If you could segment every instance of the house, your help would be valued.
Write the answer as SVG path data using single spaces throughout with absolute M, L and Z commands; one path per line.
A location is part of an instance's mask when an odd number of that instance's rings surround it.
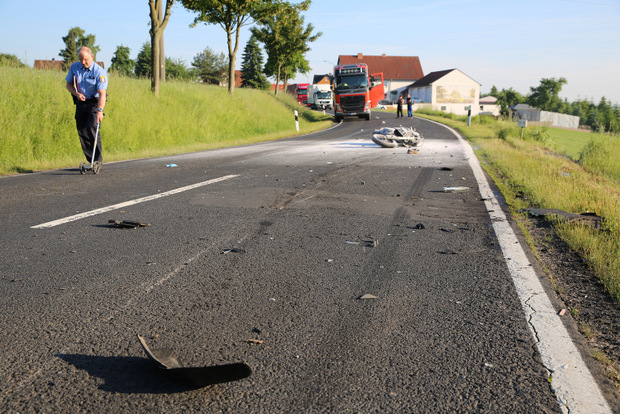
M 497 104 L 497 98 L 490 96 L 487 96 L 479 98 L 479 115 L 491 115 L 497 118 L 500 114 L 501 106 Z
M 63 71 L 62 66 L 64 62 L 59 60 L 52 59 L 50 60 L 35 60 L 33 67 L 34 69 L 45 70 L 52 70 Z M 103 68 L 105 67 L 103 62 L 95 62 Z
M 470 109 L 473 116 L 479 114 L 479 104 L 480 84 L 456 68 L 445 70 L 432 72 L 407 87 L 407 91 L 416 102 L 420 102 L 420 106 L 432 109 L 460 115 L 467 115 Z
M 580 117 L 576 116 L 539 110 L 539 109 L 526 104 L 518 104 L 510 107 L 510 109 L 515 113 L 515 117 L 520 120 L 526 120 L 535 125 L 541 125 L 577 129 L 579 126 Z
M 370 74 L 377 73 L 383 73 L 384 79 L 384 87 L 387 100 L 395 102 L 399 93 L 412 83 L 424 77 L 419 58 L 416 56 L 386 56 L 386 53 L 379 56 L 367 56 L 360 53 L 356 55 L 339 55 L 337 64 L 341 65 L 365 63 L 368 67 Z
M 314 75 L 313 78 L 312 84 L 324 84 L 331 85 L 331 76 L 328 74 L 324 74 L 326 75 Z

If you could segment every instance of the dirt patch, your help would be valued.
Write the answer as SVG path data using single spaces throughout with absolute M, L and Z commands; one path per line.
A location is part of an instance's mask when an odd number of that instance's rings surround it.
M 535 241 L 537 253 L 547 271 L 558 295 L 564 303 L 567 310 L 571 313 L 587 343 L 590 348 L 590 354 L 600 361 L 604 359 L 603 367 L 608 377 L 616 384 L 616 389 L 620 391 L 620 307 L 611 297 L 594 273 L 587 265 L 577 252 L 571 250 L 567 244 L 558 237 L 550 223 L 545 218 L 528 218 L 526 225 L 530 234 Z

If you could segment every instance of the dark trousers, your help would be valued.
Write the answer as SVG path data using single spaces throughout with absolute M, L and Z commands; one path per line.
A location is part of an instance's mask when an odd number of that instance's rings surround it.
M 403 117 L 402 105 L 397 105 L 397 119 L 400 115 L 400 117 Z
M 85 102 L 87 103 L 78 102 L 76 105 L 76 111 L 75 115 L 76 125 L 83 152 L 88 162 L 90 163 L 92 159 L 94 142 L 97 129 L 97 102 Z M 102 155 L 101 135 L 99 133 L 95 155 L 95 161 L 102 161 Z

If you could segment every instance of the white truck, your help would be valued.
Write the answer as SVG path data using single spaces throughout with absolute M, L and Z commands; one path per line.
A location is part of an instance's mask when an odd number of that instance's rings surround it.
M 313 109 L 331 109 L 333 106 L 333 94 L 331 90 L 331 86 L 328 84 L 314 84 L 308 86 L 307 104 Z

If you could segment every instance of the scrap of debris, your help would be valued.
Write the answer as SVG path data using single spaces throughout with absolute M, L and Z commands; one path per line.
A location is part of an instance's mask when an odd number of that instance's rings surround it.
M 527 212 L 531 216 L 537 217 L 554 216 L 572 222 L 576 222 L 587 225 L 597 229 L 601 229 L 601 223 L 604 219 L 594 213 L 584 213 L 580 214 L 572 213 L 557 209 L 526 208 L 521 210 L 523 212 Z
M 418 147 L 422 145 L 424 139 L 422 135 L 413 128 L 409 127 L 401 127 L 403 126 L 395 128 L 385 127 L 380 129 L 374 130 L 372 134 L 372 141 L 384 148 L 394 148 L 399 146 L 410 147 Z
M 137 221 L 125 220 L 120 220 L 110 219 L 108 222 L 115 225 L 116 227 L 121 228 L 131 228 L 144 227 L 148 227 L 152 224 Z
M 226 249 L 221 252 L 221 254 L 236 253 L 244 253 L 246 252 L 245 249 L 241 248 L 233 247 L 235 248 Z
M 374 295 L 370 294 L 365 294 L 359 297 L 358 296 L 358 300 L 378 299 L 378 297 Z
M 456 187 L 444 187 L 443 192 L 449 193 L 460 192 L 468 191 L 471 188 L 467 187 L 460 186 Z
M 378 240 L 371 237 L 368 239 L 358 239 L 361 241 L 345 241 L 346 244 L 353 245 L 364 245 L 364 247 L 374 247 L 378 246 L 379 242 Z
M 191 388 L 200 388 L 211 385 L 239 380 L 249 377 L 252 372 L 251 368 L 243 362 L 216 366 L 194 367 L 184 367 L 174 349 L 155 349 L 151 350 L 142 336 L 137 335 L 138 339 L 149 359 L 154 362 L 159 369 L 171 378 L 182 383 Z

